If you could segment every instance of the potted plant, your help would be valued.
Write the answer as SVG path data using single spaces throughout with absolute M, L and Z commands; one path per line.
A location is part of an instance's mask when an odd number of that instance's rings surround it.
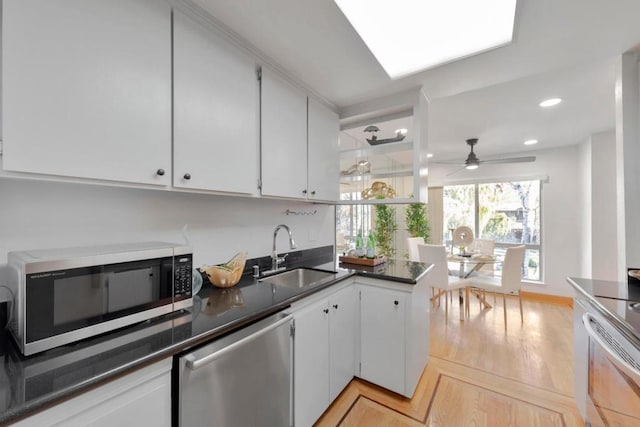
M 384 255 L 392 259 L 396 252 L 394 237 L 397 230 L 396 209 L 384 204 L 379 205 L 375 205 L 376 217 L 376 225 L 374 235 L 377 250 L 378 254 Z
M 429 237 L 429 225 L 426 216 L 426 204 L 422 203 L 410 203 L 405 210 L 406 229 L 411 237 L 423 237 L 425 242 L 427 242 Z

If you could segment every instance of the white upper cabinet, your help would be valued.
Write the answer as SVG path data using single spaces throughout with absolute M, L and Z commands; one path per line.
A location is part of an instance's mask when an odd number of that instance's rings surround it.
M 261 159 L 262 195 L 292 198 L 305 198 L 307 191 L 307 98 L 305 94 L 297 89 L 268 69 L 262 68 L 261 95 Z
M 262 73 L 261 104 L 261 155 L 262 195 L 322 201 L 337 201 L 339 194 L 338 188 L 339 178 L 339 119 L 337 114 L 305 94 L 268 69 L 263 68 Z
M 173 183 L 176 187 L 239 193 L 255 194 L 258 190 L 259 98 L 259 84 L 254 60 L 210 29 L 181 13 L 174 10 L 174 166 Z
M 3 2 L 3 166 L 5 170 L 150 184 L 169 185 L 171 180 L 171 9 L 167 1 L 149 0 L 30 0 Z
M 308 103 L 308 198 L 314 200 L 335 201 L 339 199 L 339 131 L 339 119 L 337 114 L 310 97 Z

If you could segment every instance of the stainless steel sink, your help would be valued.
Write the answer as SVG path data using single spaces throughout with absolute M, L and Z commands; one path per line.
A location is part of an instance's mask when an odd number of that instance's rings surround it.
M 291 270 L 269 276 L 259 280 L 259 281 L 290 288 L 298 289 L 315 286 L 329 281 L 335 279 L 337 273 L 327 271 L 304 268 L 299 268 L 297 269 Z

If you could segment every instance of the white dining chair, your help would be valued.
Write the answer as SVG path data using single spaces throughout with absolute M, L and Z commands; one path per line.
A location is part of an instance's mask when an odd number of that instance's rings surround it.
M 408 237 L 407 240 L 407 247 L 408 257 L 410 261 L 420 262 L 418 250 L 418 244 L 425 244 L 424 237 Z
M 503 264 L 502 273 L 501 277 L 476 276 L 469 279 L 472 287 L 484 291 L 502 294 L 503 298 L 503 305 L 505 330 L 507 326 L 506 295 L 517 295 L 519 300 L 521 320 L 523 324 L 523 314 L 522 303 L 520 293 L 522 282 L 521 276 L 525 250 L 525 245 L 507 248 Z
M 495 240 L 489 239 L 477 238 L 479 239 L 475 239 L 472 245 L 472 251 L 477 253 L 481 255 L 489 255 L 493 257 L 495 248 Z
M 428 286 L 438 289 L 439 293 L 436 295 L 440 301 L 439 297 L 443 292 L 445 296 L 445 315 L 448 319 L 448 313 L 449 299 L 447 297 L 451 291 L 464 288 L 470 285 L 470 281 L 454 276 L 448 274 L 446 247 L 442 245 L 419 244 L 418 249 L 420 261 L 426 263 L 430 263 L 434 265 L 433 269 L 428 273 L 425 279 Z M 465 313 L 468 313 L 468 298 L 465 298 Z
M 480 239 L 475 239 L 471 247 L 471 251 L 477 254 L 487 256 L 494 256 L 495 244 L 495 240 L 491 239 L 486 239 L 478 238 Z M 490 275 L 494 274 L 494 263 L 489 263 L 481 267 L 480 271 L 486 274 Z

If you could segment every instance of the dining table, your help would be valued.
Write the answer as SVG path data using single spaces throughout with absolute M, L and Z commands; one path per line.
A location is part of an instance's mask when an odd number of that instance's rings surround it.
M 450 254 L 447 257 L 450 275 L 457 275 L 460 279 L 469 280 L 469 286 L 458 290 L 460 306 L 460 320 L 465 320 L 465 315 L 469 316 L 469 305 L 470 289 L 472 286 L 472 278 L 480 273 L 481 269 L 486 266 L 493 266 L 491 273 L 495 272 L 495 267 L 503 262 L 502 258 L 494 255 L 490 255 L 465 252 L 466 253 Z M 485 298 L 478 293 L 473 293 L 485 309 L 493 307 L 487 302 Z

